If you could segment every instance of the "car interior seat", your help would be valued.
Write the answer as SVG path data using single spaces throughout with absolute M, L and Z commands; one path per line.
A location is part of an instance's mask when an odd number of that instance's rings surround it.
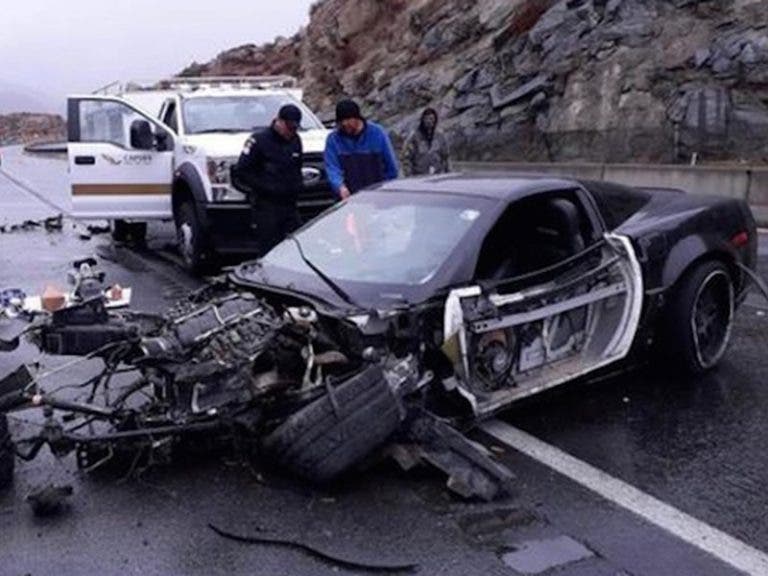
M 538 242 L 542 250 L 541 257 L 544 267 L 553 264 L 579 253 L 585 249 L 585 244 L 581 229 L 581 222 L 578 208 L 569 200 L 562 198 L 555 198 L 545 203 L 537 221 L 533 222 L 534 226 L 533 236 Z
M 565 198 L 558 197 L 543 201 L 536 199 L 529 203 L 522 203 L 511 211 L 508 216 L 502 219 L 487 239 L 478 268 L 481 272 L 480 276 L 492 280 L 500 280 L 526 274 L 557 263 L 584 250 L 586 245 L 582 230 L 581 213 L 573 202 Z
M 516 213 L 514 220 L 508 223 L 506 245 L 504 251 L 505 255 L 494 269 L 489 278 L 496 280 L 526 274 L 555 264 L 584 250 L 585 244 L 582 232 L 580 212 L 574 203 L 564 198 L 554 198 L 543 202 L 537 202 Z

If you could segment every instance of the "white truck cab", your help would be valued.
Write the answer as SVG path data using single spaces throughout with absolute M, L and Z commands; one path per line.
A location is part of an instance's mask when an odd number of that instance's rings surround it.
M 303 117 L 300 131 L 304 152 L 303 165 L 304 187 L 299 199 L 299 210 L 304 218 L 312 217 L 332 204 L 335 199 L 326 180 L 322 157 L 328 132 L 316 117 L 301 101 L 302 94 L 292 77 L 247 77 L 243 78 L 177 78 L 144 87 L 137 83 L 109 86 L 94 94 L 68 97 L 68 151 L 73 216 L 80 219 L 107 219 L 113 222 L 113 236 L 121 241 L 130 236 L 142 241 L 148 220 L 174 220 L 179 246 L 186 265 L 192 270 L 200 270 L 215 253 L 256 254 L 257 240 L 250 226 L 250 207 L 247 197 L 232 185 L 229 168 L 237 161 L 246 140 L 253 131 L 268 126 L 283 104 L 292 103 L 300 107 Z

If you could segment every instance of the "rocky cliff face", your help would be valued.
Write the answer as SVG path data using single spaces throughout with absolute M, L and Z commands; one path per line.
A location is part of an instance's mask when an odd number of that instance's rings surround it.
M 300 77 L 309 104 L 324 116 L 331 115 L 336 98 L 345 94 L 357 98 L 370 116 L 388 126 L 399 139 L 412 128 L 425 105 L 438 108 L 457 157 L 467 159 L 634 161 L 688 161 L 694 153 L 701 160 L 768 160 L 768 8 L 764 0 L 323 0 L 312 6 L 310 24 L 295 36 L 263 46 L 244 46 L 222 54 L 208 64 L 195 64 L 183 73 L 210 75 L 287 73 Z
M 50 142 L 66 140 L 66 124 L 62 116 L 47 114 L 25 113 L 16 113 L 5 115 L 0 115 L 0 146 L 19 144 L 27 144 L 37 142 Z

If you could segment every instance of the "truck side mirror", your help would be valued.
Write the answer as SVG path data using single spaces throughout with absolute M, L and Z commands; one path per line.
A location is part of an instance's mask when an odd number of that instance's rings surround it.
M 165 151 L 169 150 L 171 141 L 170 136 L 166 131 L 160 129 L 155 135 L 156 147 L 158 151 Z
M 154 135 L 150 124 L 147 120 L 137 119 L 132 122 L 130 128 L 130 143 L 132 148 L 139 150 L 150 150 L 154 148 Z

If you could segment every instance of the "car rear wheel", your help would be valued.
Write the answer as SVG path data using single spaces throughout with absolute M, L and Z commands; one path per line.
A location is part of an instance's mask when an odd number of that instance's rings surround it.
M 264 448 L 285 468 L 302 477 L 312 481 L 322 483 L 330 481 L 347 471 L 384 443 L 399 427 L 401 420 L 401 406 L 379 367 L 370 367 L 292 415 L 269 435 L 264 441 Z
M 0 414 L 0 489 L 4 488 L 10 485 L 13 478 L 15 462 L 15 456 L 14 449 L 9 430 L 7 416 L 4 414 Z
M 720 262 L 710 261 L 700 264 L 683 277 L 669 302 L 666 326 L 666 331 L 669 337 L 665 351 L 668 357 L 684 370 L 692 374 L 700 374 L 714 367 L 723 356 L 730 340 L 734 315 L 734 289 L 732 279 L 726 267 Z
M 195 208 L 191 201 L 182 201 L 178 208 L 175 219 L 176 223 L 177 241 L 179 251 L 185 266 L 191 273 L 198 274 L 204 272 L 207 262 L 206 257 L 204 233 Z

